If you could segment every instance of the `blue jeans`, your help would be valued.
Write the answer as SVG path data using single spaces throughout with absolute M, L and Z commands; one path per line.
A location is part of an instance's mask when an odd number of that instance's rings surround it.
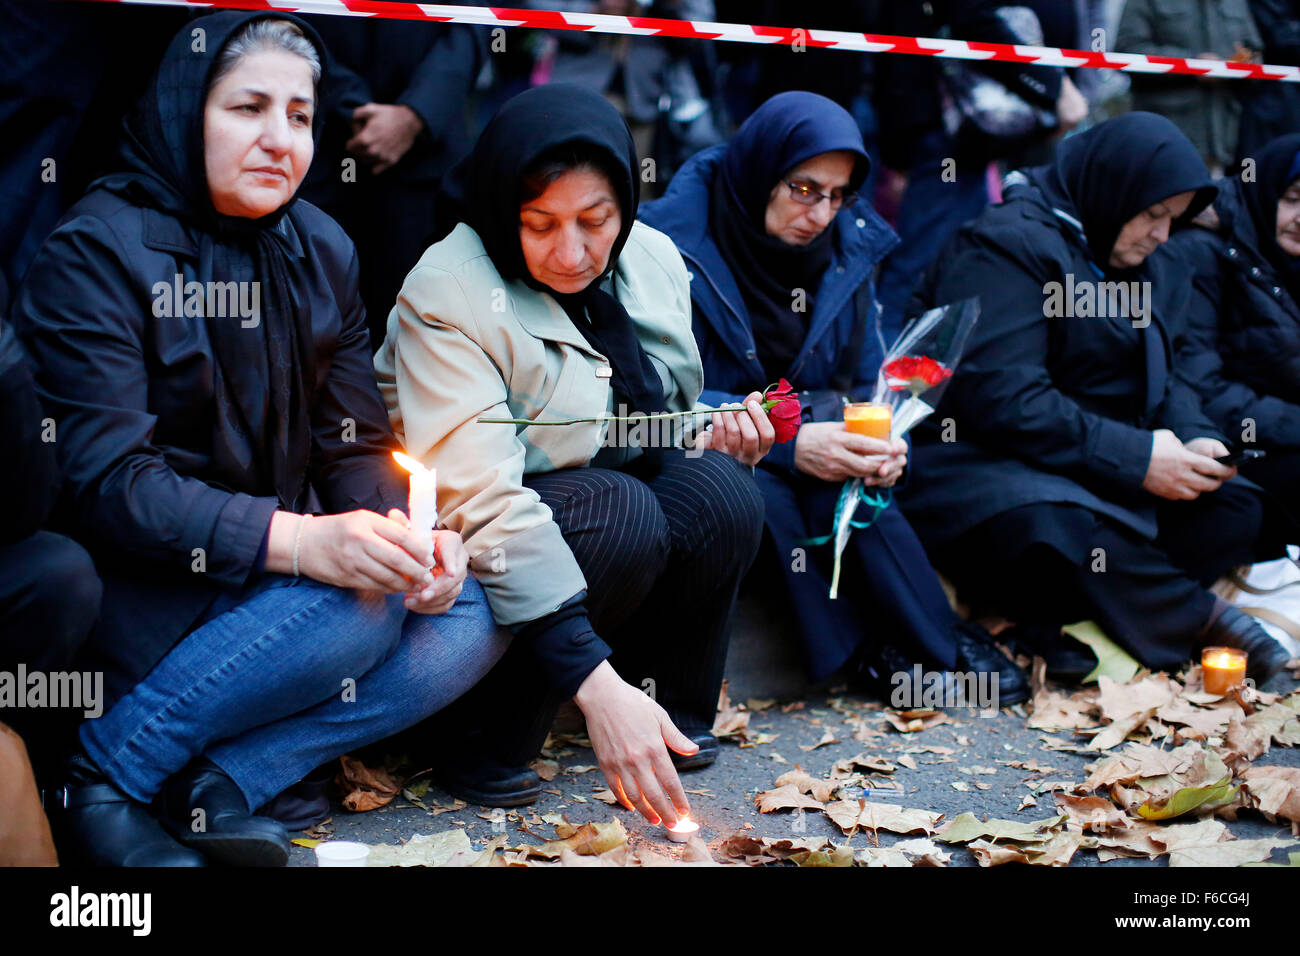
M 149 802 L 167 779 L 200 754 L 212 760 L 238 784 L 252 810 L 261 806 L 318 766 L 352 749 L 391 736 L 436 712 L 473 686 L 491 668 L 509 644 L 509 633 L 495 626 L 481 587 L 469 576 L 455 605 L 441 616 L 406 612 L 401 594 L 378 597 L 301 578 L 269 573 L 233 606 L 216 607 L 149 674 L 103 716 L 82 725 L 81 738 L 87 752 L 118 788 L 139 801 Z

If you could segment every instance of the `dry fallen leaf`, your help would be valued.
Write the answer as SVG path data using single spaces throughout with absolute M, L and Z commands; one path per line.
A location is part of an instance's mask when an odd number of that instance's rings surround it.
M 831 799 L 835 791 L 841 785 L 839 780 L 826 780 L 814 778 L 808 773 L 797 766 L 795 770 L 788 771 L 777 778 L 775 784 L 778 788 L 788 785 L 794 786 L 798 792 L 808 794 L 821 804 Z
M 343 755 L 340 759 L 341 768 L 335 778 L 335 783 L 345 794 L 342 800 L 343 806 L 350 811 L 363 812 L 386 806 L 402 791 L 400 786 L 383 767 L 368 767 L 359 760 L 349 755 Z
M 806 752 L 810 752 L 823 746 L 837 744 L 841 742 L 828 727 L 824 732 L 822 737 L 815 743 L 811 745 L 800 745 L 800 749 Z
M 824 813 L 845 832 L 861 829 L 872 831 L 883 830 L 900 834 L 922 833 L 931 835 L 944 814 L 917 809 L 908 809 L 899 805 L 868 802 L 864 800 L 840 800 L 825 806 Z
M 804 808 L 822 810 L 824 805 L 813 797 L 803 794 L 794 784 L 786 784 L 760 794 L 754 799 L 760 812 L 767 813 L 785 809 Z
M 543 781 L 552 781 L 559 774 L 560 766 L 556 760 L 543 758 L 536 758 L 530 763 L 530 767 L 534 770 Z
M 732 705 L 728 692 L 728 681 L 724 679 L 721 686 L 717 712 L 712 730 L 713 735 L 720 739 L 730 737 L 741 739 L 746 738 L 748 734 L 749 722 L 752 716 L 749 712 Z
M 1171 867 L 1193 866 L 1206 867 L 1231 867 L 1267 860 L 1274 849 L 1300 847 L 1300 843 L 1286 839 L 1265 838 L 1263 839 L 1241 840 L 1203 845 L 1180 847 L 1171 851 L 1169 863 Z
M 592 822 L 584 824 L 567 837 L 551 841 L 539 847 L 535 846 L 515 848 L 524 850 L 532 855 L 556 859 L 567 849 L 579 855 L 599 855 L 626 843 L 627 834 L 618 818 L 608 823 L 600 823 Z
M 1300 822 L 1300 768 L 1272 766 L 1258 766 L 1247 769 L 1242 775 L 1244 787 L 1249 797 L 1250 805 L 1261 811 L 1271 820 L 1281 817 L 1294 822 Z

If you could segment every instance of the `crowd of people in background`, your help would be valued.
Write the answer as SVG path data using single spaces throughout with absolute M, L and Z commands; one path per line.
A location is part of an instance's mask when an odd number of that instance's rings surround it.
M 1050 675 L 1079 679 L 1091 662 L 1060 626 L 1089 618 L 1145 666 L 1175 671 L 1208 644 L 1247 648 L 1256 680 L 1271 680 L 1291 656 L 1281 642 L 1209 588 L 1236 567 L 1288 556 L 1300 542 L 1300 89 L 1293 85 L 725 43 L 390 20 L 0 1 L 0 414 L 16 457 L 0 480 L 0 674 L 86 672 L 104 676 L 94 715 L 1 702 L 0 819 L 0 862 L 53 862 L 39 791 L 62 859 L 95 865 L 283 865 L 289 832 L 324 816 L 320 770 L 340 755 L 405 731 L 452 794 L 491 807 L 531 803 L 542 787 L 530 764 L 564 701 L 577 703 L 614 796 L 656 823 L 690 809 L 678 775 L 717 758 L 712 726 L 736 601 L 748 593 L 792 607 L 809 678 L 842 675 L 874 695 L 910 669 L 992 674 L 1004 705 L 1028 698 L 1029 682 L 1007 649 L 1045 657 Z M 780 0 L 520 0 L 529 7 L 1300 65 L 1298 0 L 857 0 L 798 5 Z M 871 399 L 886 349 L 922 311 L 973 296 L 982 313 L 940 408 L 903 442 L 844 430 L 843 405 Z M 843 597 L 828 599 L 825 553 L 798 567 L 790 556 L 833 525 L 844 480 L 895 491 L 894 503 L 851 539 Z M 551 428 L 529 423 L 618 412 L 679 413 L 712 408 L 666 448 L 610 445 L 596 422 Z M 1060 319 L 1044 306 L 1047 288 L 1128 285 L 1142 310 Z M 397 449 L 437 472 L 439 526 L 428 538 L 413 523 Z M 797 438 L 781 443 L 759 402 L 779 379 L 801 397 Z M 251 311 L 216 315 L 188 305 L 191 287 L 257 289 Z M 1011 622 L 996 639 L 979 621 Z

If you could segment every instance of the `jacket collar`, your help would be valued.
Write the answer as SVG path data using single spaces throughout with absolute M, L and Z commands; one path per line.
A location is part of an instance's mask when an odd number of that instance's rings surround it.
M 159 251 L 173 253 L 185 258 L 197 258 L 199 251 L 198 239 L 194 231 L 174 216 L 149 206 L 143 206 L 142 242 L 146 247 Z M 293 222 L 295 209 L 282 217 L 274 228 L 284 239 L 291 254 L 299 258 L 305 257 L 306 253 L 298 230 Z

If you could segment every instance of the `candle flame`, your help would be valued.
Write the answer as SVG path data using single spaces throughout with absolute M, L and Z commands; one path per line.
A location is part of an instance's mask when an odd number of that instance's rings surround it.
M 403 468 L 412 473 L 423 472 L 427 470 L 421 462 L 399 451 L 394 451 L 392 454 L 394 458 Z
M 667 828 L 676 833 L 693 832 L 699 829 L 699 824 L 690 819 L 689 815 L 682 815 L 674 826 Z

